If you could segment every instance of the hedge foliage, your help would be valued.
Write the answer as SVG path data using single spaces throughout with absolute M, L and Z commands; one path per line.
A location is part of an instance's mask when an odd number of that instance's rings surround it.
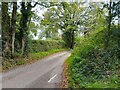
M 55 49 L 58 49 L 65 48 L 65 44 L 64 41 L 56 40 L 33 40 L 32 42 L 31 51 L 34 52 L 40 52 L 47 51 Z
M 69 85 L 70 87 L 79 88 L 83 88 L 81 87 L 88 88 L 116 88 L 120 87 L 120 71 L 119 73 L 120 65 L 120 48 L 118 42 L 120 39 L 117 35 L 112 35 L 114 34 L 113 32 L 117 32 L 119 30 L 113 30 L 112 34 L 111 36 L 110 43 L 109 47 L 105 50 L 104 49 L 104 43 L 103 45 L 104 39 L 104 32 L 103 30 L 99 30 L 99 31 L 92 33 L 87 37 L 85 39 L 84 37 L 80 39 L 79 43 L 78 43 L 76 48 L 74 49 L 70 58 L 68 59 L 69 67 L 68 73 L 69 77 Z M 116 37 L 118 38 L 113 38 L 112 36 Z
M 65 50 L 65 45 L 64 41 L 56 40 L 32 40 L 29 44 L 29 48 L 28 46 L 29 50 L 27 51 L 29 51 L 28 55 L 23 56 L 22 57 L 20 53 L 16 52 L 13 59 L 9 59 L 9 60 L 5 58 L 4 59 L 3 63 L 2 61 L 3 69 L 3 70 L 7 70 L 12 68 L 16 66 L 26 64 L 30 62 L 33 62 L 42 58 L 48 55 L 61 51 Z

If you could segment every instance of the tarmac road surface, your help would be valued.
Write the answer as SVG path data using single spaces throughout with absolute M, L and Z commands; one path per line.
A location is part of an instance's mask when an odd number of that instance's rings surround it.
M 71 54 L 70 51 L 65 51 L 63 52 L 57 53 L 44 58 L 43 59 L 31 64 L 26 64 L 28 65 L 18 67 L 18 68 L 11 70 L 2 74 L 2 88 L 58 88 L 61 81 L 61 76 L 63 68 L 63 66 L 62 68 L 64 62 L 70 55 Z

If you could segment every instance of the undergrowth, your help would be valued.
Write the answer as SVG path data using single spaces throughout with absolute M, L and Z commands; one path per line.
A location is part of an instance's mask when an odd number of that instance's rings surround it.
M 99 31 L 89 33 L 89 36 L 85 37 L 81 37 L 79 41 L 80 42 L 76 44 L 76 48 L 73 50 L 72 54 L 68 59 L 66 62 L 68 63 L 68 71 L 69 87 L 74 88 L 120 88 L 120 48 L 118 42 L 117 44 L 118 39 L 112 37 L 112 35 L 111 34 L 110 44 L 108 48 L 106 49 L 104 49 L 104 31 L 102 30 L 97 30 Z

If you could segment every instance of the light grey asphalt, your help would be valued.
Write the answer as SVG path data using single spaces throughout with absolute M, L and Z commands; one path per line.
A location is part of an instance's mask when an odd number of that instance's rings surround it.
M 61 80 L 61 72 L 62 74 L 63 67 L 62 67 L 65 60 L 70 56 L 70 52 L 68 51 L 63 51 L 65 52 L 61 52 L 57 54 L 52 55 L 36 62 L 25 66 L 22 66 L 18 68 L 11 70 L 2 74 L 2 87 L 5 88 L 58 88 L 59 86 L 59 84 Z

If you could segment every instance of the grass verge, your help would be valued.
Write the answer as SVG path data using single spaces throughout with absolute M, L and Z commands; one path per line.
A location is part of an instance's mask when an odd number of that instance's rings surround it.
M 2 63 L 2 70 L 3 72 L 8 70 L 12 69 L 21 65 L 30 64 L 43 58 L 47 56 L 55 53 L 64 51 L 66 49 L 54 49 L 56 50 L 51 50 L 44 52 L 31 53 L 27 56 L 29 57 L 22 58 L 24 57 L 14 59 L 10 59 L 10 60 L 5 59 Z

